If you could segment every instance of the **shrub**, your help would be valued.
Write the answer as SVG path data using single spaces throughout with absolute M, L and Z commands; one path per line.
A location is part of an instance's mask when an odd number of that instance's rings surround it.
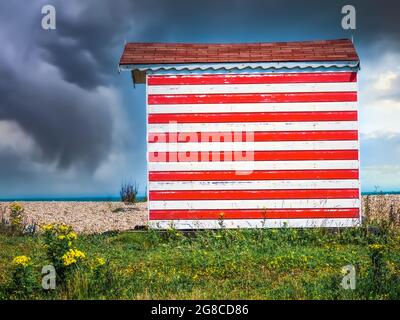
M 90 271 L 91 269 L 89 284 L 89 291 L 98 295 L 105 295 L 106 292 L 109 292 L 112 287 L 114 287 L 115 282 L 115 278 L 110 268 L 108 261 L 102 257 L 98 257 L 91 261 Z
M 365 198 L 364 213 L 363 220 L 363 225 L 366 227 L 368 227 L 369 224 L 371 219 L 371 208 L 370 199 L 370 195 L 367 195 Z
M 96 299 L 117 298 L 122 288 L 118 282 L 113 270 L 111 269 L 108 261 L 102 257 L 96 257 L 96 258 L 88 260 L 77 269 L 76 272 L 71 273 L 69 277 L 65 279 L 65 284 L 61 289 L 60 294 L 62 298 L 69 299 L 92 299 L 96 297 Z
M 127 204 L 131 204 L 136 202 L 137 198 L 138 188 L 138 184 L 135 182 L 134 184 L 130 183 L 124 183 L 121 185 L 120 192 L 121 201 Z
M 75 241 L 77 238 L 77 234 L 73 231 L 72 227 L 64 224 L 50 224 L 42 227 L 47 257 L 56 269 L 58 276 L 62 282 L 68 273 L 76 267 L 80 265 L 85 258 L 85 254 L 75 247 Z
M 12 264 L 13 268 L 10 286 L 9 286 L 8 290 L 10 293 L 11 297 L 19 298 L 23 298 L 31 295 L 37 286 L 37 279 L 35 279 L 30 258 L 26 256 L 22 255 L 21 256 L 17 256 L 12 260 Z
M 11 225 L 15 226 L 19 226 L 22 224 L 23 216 L 22 216 L 24 209 L 22 205 L 17 202 L 13 202 L 10 206 L 10 212 L 11 210 L 10 219 Z
M 384 254 L 385 246 L 381 244 L 372 244 L 368 246 L 369 250 L 369 256 L 371 260 L 372 267 L 369 273 L 369 279 L 370 292 L 378 294 L 382 292 L 384 288 L 384 278 L 386 273 L 385 266 Z
M 2 207 L 1 214 L 0 229 L 0 233 L 2 234 L 6 234 L 8 232 L 9 228 L 9 222 L 7 218 L 6 217 L 6 208 L 4 207 Z
M 9 217 L 6 217 L 6 209 L 3 209 L 1 220 L 1 223 L 0 230 L 2 233 L 14 235 L 19 235 L 23 233 L 24 232 L 24 228 L 23 219 L 24 208 L 21 204 L 17 202 L 12 202 L 9 207 L 10 211 Z

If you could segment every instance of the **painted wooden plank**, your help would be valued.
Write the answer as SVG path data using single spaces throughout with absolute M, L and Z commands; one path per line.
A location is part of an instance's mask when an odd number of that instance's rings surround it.
M 148 112 L 151 114 L 176 113 L 217 113 L 240 112 L 280 112 L 303 111 L 357 111 L 357 104 L 354 102 L 323 102 L 315 103 L 311 102 L 301 103 L 291 102 L 293 103 L 247 103 L 225 104 L 156 104 L 148 106 Z
M 225 211 L 218 210 L 149 210 L 150 219 L 158 220 L 162 219 L 175 220 L 189 220 L 198 219 L 203 220 L 210 219 L 219 220 L 223 217 L 224 221 L 232 219 L 263 219 L 267 220 L 274 219 L 298 219 L 311 218 L 315 219 L 328 218 L 359 218 L 360 213 L 358 208 L 337 208 L 333 209 L 270 209 L 266 210 L 262 209 L 245 209 L 223 210 Z
M 357 82 L 357 73 L 353 72 L 303 72 L 301 73 L 277 73 L 255 74 L 237 74 L 187 75 L 150 75 L 148 78 L 148 85 L 178 85 L 201 84 L 242 84 L 277 83 L 310 83 L 317 82 L 321 83 L 326 82 Z
M 357 101 L 357 92 L 299 92 L 297 93 L 263 93 L 223 94 L 170 94 L 166 95 L 162 94 L 158 95 L 148 95 L 148 104 L 192 104 L 215 103 L 252 103 L 281 102 L 285 103 L 290 102 L 351 102 Z
M 148 86 L 148 93 L 151 95 L 187 94 L 216 94 L 263 93 L 275 93 L 320 92 L 355 92 L 357 89 L 357 84 L 353 82 L 345 82 L 341 83 L 292 83 L 270 84 L 237 84 L 199 85 L 172 85 Z
M 357 121 L 357 111 L 330 111 L 328 112 L 271 112 L 249 113 L 225 113 L 211 114 L 207 113 L 191 114 L 148 114 L 148 124 L 177 122 L 178 123 L 215 123 L 238 122 L 290 122 L 313 121 Z
M 265 210 L 272 209 L 288 209 L 292 208 L 296 209 L 307 208 L 358 208 L 360 200 L 358 199 L 278 199 L 270 200 L 262 199 L 257 200 L 197 200 L 175 201 L 174 200 L 168 201 L 149 201 L 149 210 L 178 210 L 205 209 L 210 210 L 215 209 L 219 210 L 232 209 L 261 209 Z
M 243 162 L 233 161 L 207 162 L 150 162 L 148 165 L 148 169 L 153 172 L 158 171 L 229 171 L 233 170 L 238 171 L 273 170 L 323 170 L 334 169 L 338 170 L 345 169 L 356 169 L 360 166 L 357 160 L 318 160 L 314 161 L 310 160 L 306 160 L 302 161 L 241 161 Z
M 335 131 L 288 131 L 278 132 L 280 131 L 272 132 L 223 132 L 186 132 L 164 133 L 149 133 L 148 138 L 148 143 L 161 142 L 167 143 L 168 142 L 201 142 L 199 141 L 209 142 L 238 141 L 236 140 L 246 141 L 250 136 L 254 142 L 269 141 L 317 141 L 340 140 L 358 140 L 358 132 L 355 130 L 337 130 Z
M 253 161 L 275 161 L 284 160 L 288 161 L 293 160 L 358 160 L 358 150 L 308 150 L 302 151 L 297 150 L 293 151 L 252 151 L 251 157 Z M 222 151 L 218 152 L 212 151 L 205 151 L 203 152 L 197 151 L 183 152 L 149 152 L 148 157 L 148 162 L 191 162 L 200 161 L 204 162 L 211 161 L 248 161 L 249 155 L 241 151 Z
M 148 187 L 149 191 L 166 190 L 166 191 L 171 190 L 265 190 L 302 189 L 352 189 L 354 188 L 359 189 L 360 185 L 359 180 L 355 179 L 345 179 L 337 180 L 331 179 L 333 180 L 271 180 L 237 181 L 149 181 Z
M 150 190 L 149 195 L 149 201 L 158 200 L 164 201 L 169 200 L 218 200 L 223 199 L 228 200 L 239 200 L 288 199 L 340 199 L 359 198 L 359 189 L 307 189 L 267 190 L 227 190 L 221 189 L 219 190 L 181 190 L 159 191 Z
M 338 141 L 278 141 L 256 142 L 210 142 L 166 143 L 152 143 L 148 145 L 148 152 L 170 152 L 193 151 L 264 151 L 272 150 L 276 151 L 281 150 L 351 150 L 358 149 L 358 141 L 353 141 L 342 140 Z M 249 158 L 249 152 L 246 156 Z
M 233 219 L 224 221 L 223 226 L 225 228 L 280 228 L 284 227 L 293 228 L 317 228 L 315 227 L 324 228 L 336 228 L 355 227 L 360 225 L 360 218 L 334 218 L 328 219 L 322 218 L 324 219 Z M 153 220 L 149 222 L 149 227 L 156 229 L 166 229 L 171 228 L 188 230 L 193 229 L 220 229 L 221 225 L 219 220 Z
M 149 171 L 149 181 L 210 181 L 249 180 L 303 180 L 308 179 L 312 180 L 341 179 L 359 179 L 359 170 L 346 170 L 256 170 L 251 172 L 245 171 L 241 174 L 241 171 L 163 171 L 165 172 L 157 171 Z
M 320 122 L 316 121 L 292 122 L 258 122 L 226 123 L 196 123 L 180 124 L 176 123 L 162 124 L 148 124 L 148 132 L 150 133 L 159 132 L 157 133 L 169 132 L 239 132 L 279 131 L 310 131 L 345 130 L 357 130 L 358 126 L 358 121 L 324 121 Z

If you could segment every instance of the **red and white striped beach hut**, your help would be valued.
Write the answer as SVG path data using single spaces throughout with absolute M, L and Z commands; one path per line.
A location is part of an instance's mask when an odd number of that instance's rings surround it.
M 174 227 L 178 229 L 254 227 L 345 227 L 358 225 L 360 221 L 360 202 L 357 79 L 359 60 L 352 41 L 345 40 L 237 44 L 183 44 L 161 43 L 127 43 L 119 64 L 121 70 L 131 71 L 134 83 L 145 83 L 147 104 L 148 204 L 150 226 L 157 228 Z

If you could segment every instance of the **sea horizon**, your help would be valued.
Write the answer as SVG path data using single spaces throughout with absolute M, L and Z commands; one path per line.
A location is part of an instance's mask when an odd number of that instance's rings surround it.
M 120 196 L 114 196 L 51 196 L 45 197 L 47 196 L 29 197 L 14 197 L 0 198 L 0 202 L 23 201 L 65 201 L 88 202 L 117 202 L 121 201 Z M 395 195 L 400 194 L 400 190 L 398 191 L 369 191 L 361 192 L 361 195 L 365 196 L 366 195 Z M 137 197 L 138 201 L 144 201 L 146 198 L 145 194 Z
M 121 201 L 121 200 L 120 196 L 74 196 L 76 197 L 68 196 L 63 197 L 59 196 L 61 197 L 18 197 L 0 198 L 0 202 L 21 201 L 66 201 L 89 202 L 117 202 Z M 142 202 L 146 198 L 143 194 L 143 196 L 138 196 L 137 199 Z

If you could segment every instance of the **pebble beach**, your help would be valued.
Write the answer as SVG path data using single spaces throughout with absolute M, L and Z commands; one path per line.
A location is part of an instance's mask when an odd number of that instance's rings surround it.
M 103 201 L 99 202 L 91 201 L 19 201 L 24 207 L 24 223 L 41 225 L 51 223 L 63 223 L 73 226 L 75 231 L 86 234 L 101 233 L 109 231 L 123 231 L 136 229 L 145 226 L 147 222 L 147 202 L 141 202 L 127 205 L 121 202 L 109 202 Z M 390 210 L 400 219 L 400 195 L 371 195 L 362 197 L 363 213 L 368 212 L 371 218 L 388 219 Z M 9 214 L 9 208 L 10 202 L 0 202 L 0 215 L 6 218 Z
M 109 231 L 121 231 L 134 229 L 138 227 L 146 225 L 147 217 L 147 202 L 141 202 L 127 205 L 122 202 L 68 201 L 18 201 L 24 208 L 24 223 L 42 225 L 52 223 L 64 223 L 73 227 L 76 232 L 85 234 L 102 233 Z M 9 209 L 10 202 L 0 202 L 0 215 L 7 217 L 9 214 Z

